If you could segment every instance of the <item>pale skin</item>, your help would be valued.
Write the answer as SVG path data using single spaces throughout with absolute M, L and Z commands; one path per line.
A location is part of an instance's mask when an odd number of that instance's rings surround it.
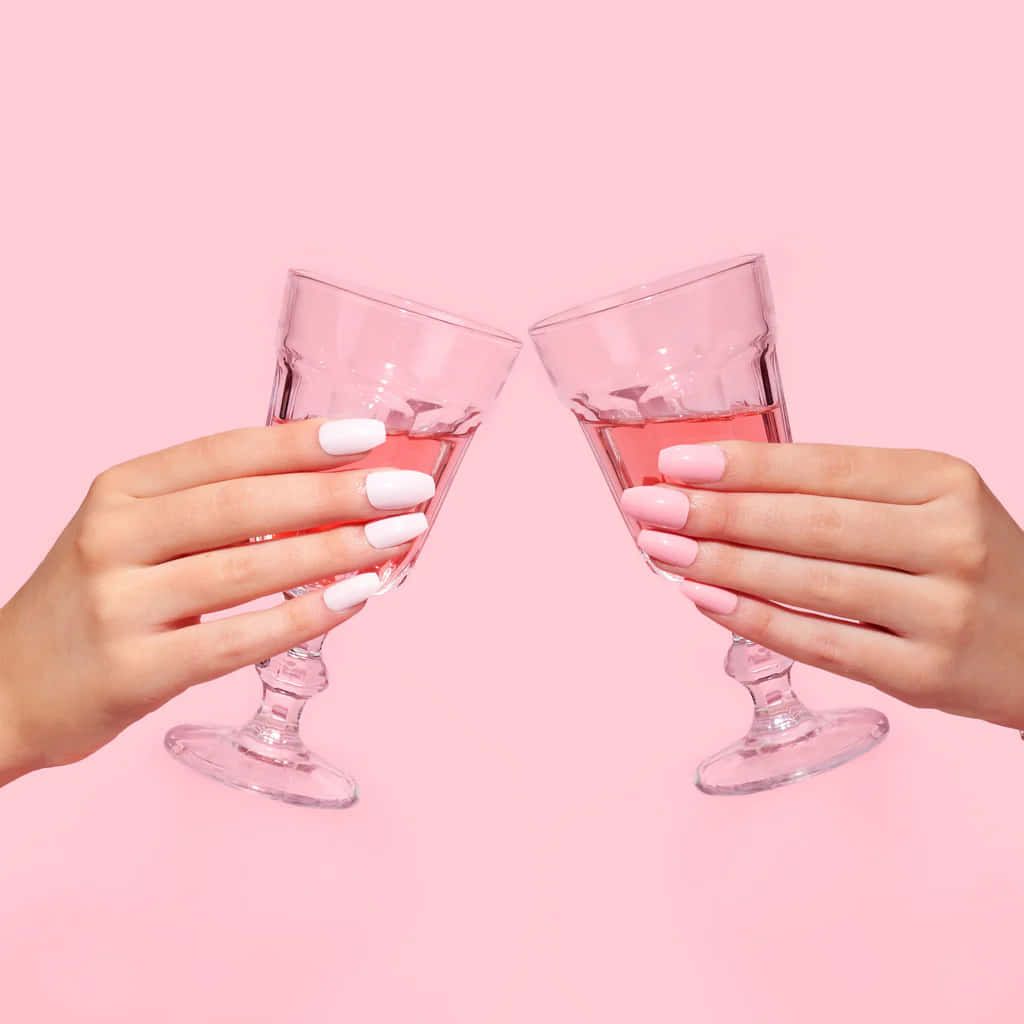
M 401 514 L 402 509 L 375 510 L 367 498 L 367 469 L 324 474 L 318 470 L 343 468 L 364 454 L 329 455 L 318 444 L 319 421 L 301 421 L 280 426 L 237 430 L 193 441 L 116 466 L 98 475 L 82 504 L 37 571 L 0 611 L 0 785 L 37 768 L 78 761 L 111 740 L 129 724 L 189 688 L 326 633 L 358 612 L 366 602 L 333 612 L 319 590 L 271 607 L 204 621 L 202 616 L 315 580 L 369 568 L 407 553 L 412 543 L 373 548 L 361 524 Z M 354 524 L 254 545 L 248 538 L 340 522 Z
M 411 544 L 372 548 L 360 523 L 373 523 L 403 510 L 378 511 L 368 501 L 365 469 L 326 474 L 361 457 L 328 455 L 317 444 L 318 420 L 218 434 L 137 459 L 99 474 L 79 510 L 33 576 L 0 611 L 0 785 L 37 768 L 79 760 L 114 738 L 125 727 L 186 689 L 321 635 L 358 612 L 363 603 L 333 612 L 318 591 L 264 610 L 204 621 L 203 616 L 316 579 L 362 570 L 404 554 Z M 966 462 L 934 452 L 721 442 L 721 478 L 694 483 L 677 477 L 648 491 L 685 499 L 685 521 L 672 530 L 655 523 L 648 536 L 694 539 L 686 567 L 665 563 L 692 581 L 686 590 L 708 617 L 735 632 L 800 661 L 871 684 L 908 703 L 1024 729 L 1024 629 L 1024 533 Z M 341 522 L 354 524 L 254 545 L 247 538 Z
M 738 634 L 799 661 L 875 686 L 905 702 L 1024 730 L 1024 532 L 968 463 L 936 452 L 818 445 L 725 442 L 715 445 L 724 455 L 720 479 L 693 483 L 667 473 L 666 487 L 685 495 L 690 505 L 683 526 L 672 532 L 694 539 L 685 567 L 665 564 L 694 583 L 682 587 L 707 617 Z

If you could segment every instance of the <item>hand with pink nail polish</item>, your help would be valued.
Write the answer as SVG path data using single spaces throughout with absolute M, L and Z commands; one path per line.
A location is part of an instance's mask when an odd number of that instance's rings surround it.
M 123 728 L 187 688 L 317 638 L 357 612 L 381 584 L 374 569 L 404 557 L 428 525 L 419 507 L 435 494 L 429 473 L 387 468 L 348 468 L 386 440 L 382 422 L 356 419 L 330 421 L 303 420 L 267 428 L 243 429 L 197 440 L 116 466 L 97 477 L 80 508 L 31 578 L 0 610 L 0 785 L 35 768 L 78 761 L 116 736 Z M 340 576 L 346 579 L 267 609 L 204 621 L 201 616 L 309 583 Z M 250 537 L 272 538 L 272 543 L 249 544 Z
M 659 494 L 624 495 L 623 508 L 648 526 L 638 536 L 638 544 L 651 557 L 688 578 L 682 589 L 707 616 L 742 636 L 795 659 L 873 685 L 909 703 L 1024 729 L 1024 533 L 968 463 L 940 453 L 802 444 L 768 444 L 737 441 L 663 449 L 658 466 L 667 484 L 633 490 Z

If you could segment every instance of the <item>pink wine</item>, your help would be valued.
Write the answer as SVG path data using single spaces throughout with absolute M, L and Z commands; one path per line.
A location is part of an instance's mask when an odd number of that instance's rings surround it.
M 777 442 L 789 440 L 786 422 L 780 407 L 776 404 L 771 406 L 746 408 L 728 414 L 697 418 L 653 420 L 627 424 L 585 420 L 577 417 L 617 502 L 624 488 L 663 483 L 664 479 L 658 471 L 658 455 L 661 449 L 680 444 L 689 444 L 730 439 Z M 633 536 L 639 532 L 639 524 L 630 517 L 624 517 Z M 676 577 L 655 568 L 655 572 L 673 579 L 682 577 Z
M 390 468 L 416 470 L 430 474 L 434 478 L 436 487 L 435 496 L 417 510 L 424 511 L 431 526 L 460 461 L 475 431 L 471 430 L 461 435 L 445 434 L 412 436 L 407 433 L 389 434 L 384 443 L 361 458 L 338 469 L 324 472 L 341 472 L 354 469 Z M 373 567 L 385 585 L 397 585 L 415 562 L 430 530 L 429 526 L 427 531 L 416 538 L 411 549 L 400 561 L 386 560 Z M 264 536 L 258 539 L 267 540 L 333 529 L 348 524 L 345 520 L 322 525 L 310 530 L 286 532 Z M 316 582 L 326 584 L 334 581 L 334 577 Z M 285 422 L 276 418 L 275 423 Z

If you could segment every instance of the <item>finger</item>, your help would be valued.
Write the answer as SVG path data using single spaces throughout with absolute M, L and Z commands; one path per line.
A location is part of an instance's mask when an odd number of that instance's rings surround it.
M 335 468 L 355 461 L 386 440 L 384 423 L 371 419 L 348 419 L 334 420 L 312 419 L 285 423 L 267 427 L 243 428 L 195 439 L 115 466 L 105 474 L 111 483 L 133 497 L 150 497 L 223 480 L 293 471 Z
M 913 700 L 921 673 L 917 646 L 909 640 L 868 626 L 835 621 L 809 613 L 784 608 L 748 595 L 739 595 L 704 584 L 684 583 L 680 587 L 704 615 L 740 636 L 802 663 L 875 686 L 904 700 Z
M 638 546 L 658 564 L 689 579 L 816 612 L 870 623 L 902 635 L 940 629 L 946 616 L 946 604 L 940 588 L 907 573 L 791 555 L 711 541 L 695 542 L 690 538 L 660 531 L 642 530 L 637 539 Z
M 411 470 L 374 469 L 252 477 L 213 483 L 138 503 L 132 513 L 148 528 L 125 532 L 136 539 L 137 550 L 125 554 L 149 564 L 183 555 L 239 543 L 249 538 L 378 519 L 392 512 L 412 510 L 430 500 L 436 489 L 431 475 Z
M 270 609 L 234 615 L 188 626 L 161 634 L 156 639 L 168 664 L 175 666 L 169 684 L 176 692 L 270 657 L 325 633 L 355 615 L 381 584 L 376 574 L 366 573 L 340 582 L 324 590 L 317 590 L 283 602 Z
M 690 484 L 715 490 L 790 492 L 899 504 L 922 504 L 944 493 L 959 461 L 938 452 L 813 444 L 725 441 L 714 444 L 680 445 L 661 450 L 658 468 L 667 481 Z
M 914 572 L 925 572 L 939 563 L 942 553 L 929 541 L 937 516 L 931 506 L 885 505 L 880 503 L 802 494 L 726 493 L 659 485 L 628 489 L 622 493 L 622 510 L 642 523 L 678 531 L 690 536 L 839 561 L 889 567 Z
M 151 570 L 149 613 L 156 622 L 176 622 L 188 617 L 234 607 L 255 598 L 356 571 L 368 570 L 389 561 L 398 561 L 410 550 L 412 541 L 427 530 L 427 518 L 421 512 L 378 520 L 364 526 L 351 526 L 268 542 L 220 549 L 173 560 Z

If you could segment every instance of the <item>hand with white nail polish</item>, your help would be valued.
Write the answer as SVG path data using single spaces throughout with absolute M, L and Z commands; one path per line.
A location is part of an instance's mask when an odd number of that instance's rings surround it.
M 742 636 L 789 657 L 873 685 L 904 701 L 1024 730 L 1024 533 L 968 463 L 940 453 L 802 444 L 737 442 L 664 448 L 658 462 L 665 484 L 624 491 L 622 509 L 644 525 L 636 541 L 653 560 L 688 578 L 681 589 L 710 618 Z
M 352 419 L 322 422 L 298 421 L 266 428 L 243 429 L 196 440 L 119 465 L 98 475 L 80 508 L 31 578 L 0 610 L 0 785 L 36 768 L 79 760 L 116 736 L 127 725 L 188 688 L 316 638 L 355 614 L 381 585 L 375 568 L 402 560 L 429 525 L 421 507 L 435 494 L 430 474 L 395 468 L 348 468 L 386 440 L 382 422 Z M 203 616 L 308 583 L 343 577 L 341 581 L 266 609 L 203 621 Z M 274 539 L 250 544 L 253 537 Z

